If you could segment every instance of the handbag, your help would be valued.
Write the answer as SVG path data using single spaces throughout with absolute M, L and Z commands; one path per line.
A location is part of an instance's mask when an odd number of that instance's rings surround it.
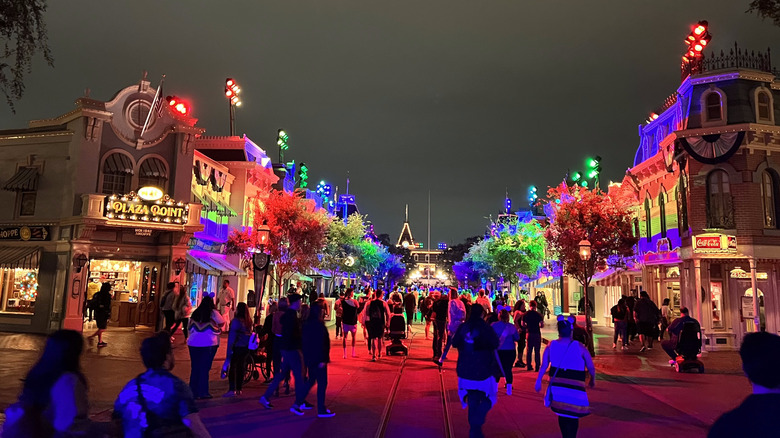
M 561 367 L 556 367 L 556 371 L 550 379 L 544 399 L 545 406 L 551 408 L 556 414 L 563 415 L 570 417 L 579 418 L 586 416 L 590 414 L 590 409 L 586 393 L 584 387 L 582 390 L 565 387 L 558 387 L 559 390 L 566 391 L 570 398 L 566 400 L 557 400 L 553 394 L 553 383 Z M 572 341 L 564 352 L 563 358 L 565 358 L 571 344 L 576 341 Z M 576 399 L 581 392 L 582 398 Z
M 254 351 L 258 349 L 260 340 L 259 339 L 259 335 L 256 333 L 252 333 L 249 340 L 248 347 L 249 351 Z
M 149 410 L 141 388 L 140 375 L 135 379 L 139 403 L 146 418 L 146 427 L 143 431 L 143 438 L 194 438 L 195 436 L 191 429 L 181 421 L 177 424 L 170 424 L 166 425 L 158 415 Z

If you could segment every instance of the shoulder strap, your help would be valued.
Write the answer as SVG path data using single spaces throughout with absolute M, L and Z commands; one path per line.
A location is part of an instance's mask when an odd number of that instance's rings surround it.
M 566 356 L 571 346 L 575 341 L 571 341 L 568 345 L 562 357 L 562 363 L 563 361 L 563 360 Z M 555 378 L 562 367 L 556 367 L 556 371 L 554 372 L 552 377 L 550 378 L 550 382 L 552 382 Z M 552 356 L 552 349 L 551 352 L 550 356 Z

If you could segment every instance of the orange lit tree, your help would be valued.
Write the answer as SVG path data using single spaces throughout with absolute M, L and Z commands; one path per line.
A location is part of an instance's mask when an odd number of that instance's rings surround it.
M 618 191 L 612 194 L 606 194 L 597 189 L 593 190 L 578 186 L 568 186 L 564 183 L 548 191 L 549 205 L 547 211 L 551 222 L 545 232 L 548 248 L 553 256 L 561 262 L 566 274 L 578 280 L 582 285 L 587 302 L 587 289 L 597 266 L 604 265 L 610 256 L 631 257 L 634 253 L 634 246 L 638 240 L 634 233 L 633 219 L 629 209 L 631 201 Z M 580 259 L 579 246 L 581 240 L 588 240 L 591 244 L 591 257 L 586 263 Z M 589 349 L 594 355 L 589 312 L 585 312 L 589 337 Z
M 253 223 L 251 228 L 232 231 L 227 242 L 227 252 L 231 254 L 240 254 L 247 259 L 251 259 L 251 253 L 262 250 L 269 254 L 275 271 L 272 276 L 281 294 L 282 282 L 295 272 L 303 272 L 319 264 L 318 255 L 325 245 L 327 228 L 329 221 L 323 210 L 315 210 L 312 202 L 282 191 L 273 190 L 266 198 L 255 197 L 251 203 Z M 270 236 L 267 242 L 261 246 L 256 231 L 264 222 L 270 229 Z

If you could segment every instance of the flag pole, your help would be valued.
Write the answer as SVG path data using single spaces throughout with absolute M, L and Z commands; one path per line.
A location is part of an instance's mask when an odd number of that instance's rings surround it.
M 158 87 L 153 100 L 145 122 L 142 129 L 139 139 L 143 136 L 147 128 L 151 118 L 153 112 L 154 112 L 159 99 L 165 77 L 165 75 L 162 75 L 161 81 Z

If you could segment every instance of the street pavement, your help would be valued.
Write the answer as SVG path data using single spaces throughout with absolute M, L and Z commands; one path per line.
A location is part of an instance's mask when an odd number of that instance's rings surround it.
M 288 411 L 294 399 L 292 394 L 273 399 L 274 410 L 265 410 L 256 401 L 267 385 L 253 379 L 238 398 L 220 398 L 227 389 L 227 380 L 219 380 L 219 371 L 225 356 L 226 337 L 222 342 L 211 372 L 211 392 L 216 398 L 198 402 L 204 421 L 214 437 L 256 437 L 260 433 L 270 436 L 303 437 L 467 437 L 469 424 L 457 396 L 456 351 L 452 351 L 441 372 L 431 361 L 431 342 L 425 339 L 423 325 L 415 324 L 411 338 L 405 341 L 410 348 L 409 357 L 384 357 L 372 363 L 361 333 L 357 336 L 357 358 L 342 358 L 341 340 L 332 340 L 327 406 L 338 415 L 324 419 L 316 418 L 316 408 L 299 418 Z M 660 348 L 640 354 L 635 343 L 628 352 L 611 350 L 611 332 L 596 327 L 596 389 L 588 390 L 593 414 L 581 420 L 579 437 L 630 436 L 634 438 L 669 435 L 704 436 L 710 424 L 723 412 L 737 405 L 750 391 L 749 383 L 742 373 L 737 352 L 710 352 L 703 355 L 706 374 L 678 374 L 668 366 L 666 356 Z M 99 349 L 93 344 L 88 345 L 82 363 L 90 388 L 91 415 L 98 421 L 108 421 L 113 402 L 122 385 L 144 370 L 137 351 L 141 340 L 152 332 L 143 330 L 110 329 L 105 336 L 109 346 Z M 532 389 L 537 374 L 514 368 L 514 394 L 508 397 L 500 384 L 498 403 L 489 412 L 484 430 L 486 437 L 559 437 L 555 414 L 543 406 L 542 395 Z M 42 349 L 45 338 L 33 335 L 0 333 L 0 353 L 3 365 L 0 369 L 0 410 L 15 402 L 21 386 L 21 380 Z M 188 382 L 189 361 L 187 348 L 180 333 L 174 345 L 176 361 L 175 374 Z M 316 387 L 307 399 L 316 404 Z M 553 333 L 545 332 L 545 339 L 555 338 Z

